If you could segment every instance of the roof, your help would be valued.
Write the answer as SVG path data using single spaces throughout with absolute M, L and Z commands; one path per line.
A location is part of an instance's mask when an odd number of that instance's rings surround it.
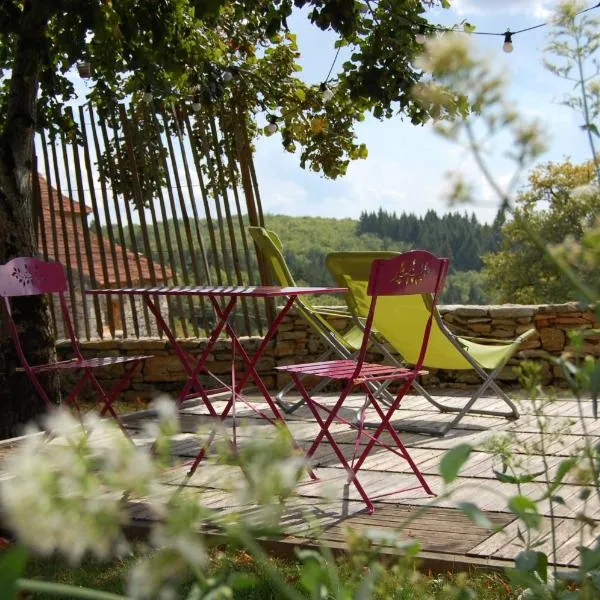
M 109 237 L 98 236 L 94 229 L 89 229 L 89 248 L 92 266 L 88 263 L 84 231 L 82 224 L 82 209 L 85 208 L 85 220 L 92 211 L 91 207 L 65 196 L 49 185 L 45 178 L 38 174 L 44 235 L 49 258 L 78 268 L 77 254 L 81 255 L 81 272 L 100 286 L 111 286 L 127 284 L 125 264 L 127 264 L 133 283 L 151 284 L 155 280 L 160 283 L 164 282 L 161 266 L 140 253 L 136 253 L 114 243 L 115 263 Z M 166 278 L 172 277 L 172 271 L 165 266 Z M 103 270 L 103 254 L 106 262 L 106 279 Z M 41 248 L 43 241 L 41 229 L 38 242 Z M 138 260 L 141 267 L 138 271 Z

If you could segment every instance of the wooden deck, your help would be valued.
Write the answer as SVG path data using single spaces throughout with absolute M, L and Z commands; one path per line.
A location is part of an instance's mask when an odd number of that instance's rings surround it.
M 315 467 L 319 482 L 303 481 L 284 512 L 282 521 L 286 536 L 265 541 L 278 552 L 285 552 L 298 545 L 311 546 L 319 542 L 342 552 L 347 528 L 375 533 L 382 553 L 396 553 L 401 543 L 418 540 L 422 546 L 421 558 L 426 568 L 437 570 L 463 569 L 472 566 L 499 568 L 509 565 L 522 548 L 516 518 L 507 509 L 507 499 L 517 493 L 517 486 L 498 482 L 492 470 L 502 468 L 486 448 L 486 443 L 495 435 L 512 432 L 519 441 L 531 443 L 539 436 L 530 401 L 521 399 L 518 403 L 522 417 L 514 422 L 496 417 L 466 416 L 457 428 L 443 438 L 413 433 L 400 433 L 401 437 L 434 491 L 440 494 L 444 488 L 438 467 L 443 452 L 459 443 L 467 442 L 477 447 L 462 470 L 451 499 L 433 499 L 420 490 L 379 498 L 374 515 L 368 514 L 354 487 L 345 485 L 345 474 L 326 441 L 317 451 Z M 224 512 L 241 511 L 250 515 L 257 507 L 239 505 L 234 488 L 241 475 L 238 467 L 218 465 L 206 460 L 186 485 L 197 490 L 202 505 Z M 580 486 L 570 480 L 560 491 L 566 505 L 554 505 L 558 548 L 555 563 L 565 566 L 576 566 L 581 527 L 575 517 L 585 502 L 579 498 Z M 413 484 L 416 480 L 403 461 L 383 448 L 371 453 L 359 478 L 370 494 L 376 495 Z M 195 433 L 203 424 L 210 425 L 212 420 L 201 405 L 189 405 L 181 410 L 182 433 L 174 441 L 175 454 L 185 462 L 196 455 L 199 446 Z M 435 425 L 453 417 L 449 414 L 440 414 L 421 396 L 406 396 L 397 418 L 407 422 L 424 421 Z M 564 458 L 573 455 L 582 444 L 581 425 L 576 421 L 559 440 L 548 435 L 549 464 L 554 469 Z M 238 430 L 238 443 L 272 435 L 273 427 L 239 402 L 237 413 L 243 424 Z M 304 407 L 286 419 L 295 438 L 304 448 L 313 440 L 319 428 Z M 579 409 L 575 400 L 556 400 L 547 409 L 552 431 L 557 431 L 578 417 Z M 498 531 L 476 527 L 455 505 L 461 501 L 475 502 L 485 512 Z M 150 411 L 127 416 L 127 424 L 137 442 L 144 445 L 143 423 L 154 418 Z M 334 426 L 335 436 L 349 458 L 352 454 L 354 434 L 346 425 L 340 424 Z M 590 401 L 582 402 L 588 434 L 596 437 L 600 432 L 600 421 L 593 420 Z M 537 499 L 543 495 L 544 485 L 541 477 L 521 486 L 521 492 Z M 527 471 L 541 471 L 542 458 L 534 453 L 520 455 Z M 183 465 L 172 470 L 168 480 L 169 485 L 178 486 L 184 479 L 187 468 Z M 595 519 L 600 519 L 600 504 L 594 495 L 587 500 L 586 513 Z M 542 536 L 549 532 L 550 504 L 543 500 L 539 505 L 543 518 Z M 136 527 L 149 525 L 144 505 L 136 505 L 134 512 Z M 478 400 L 478 408 L 503 409 L 502 402 L 495 397 Z M 362 398 L 353 397 L 348 404 L 348 417 L 361 405 Z M 551 543 L 548 535 L 538 549 L 550 553 Z M 445 402 L 464 402 L 464 398 L 443 396 Z M 591 536 L 585 535 L 583 543 L 591 543 Z M 334 398 L 323 397 L 323 403 L 332 402 Z M 434 504 L 425 511 L 420 510 L 426 504 Z M 253 399 L 262 410 L 267 406 Z
M 281 552 L 288 546 L 316 544 L 315 535 L 306 525 L 306 517 L 317 528 L 319 541 L 335 549 L 344 549 L 346 528 L 382 534 L 378 544 L 383 552 L 392 553 L 404 542 L 418 539 L 422 548 L 421 557 L 427 567 L 445 569 L 484 566 L 496 568 L 509 564 L 522 548 L 516 518 L 507 510 L 507 499 L 517 493 L 517 485 L 499 483 L 492 470 L 502 468 L 486 448 L 486 442 L 496 435 L 511 432 L 520 441 L 533 443 L 539 434 L 530 401 L 524 400 L 518 402 L 522 417 L 513 422 L 497 417 L 466 416 L 458 428 L 442 438 L 412 433 L 400 433 L 401 437 L 434 491 L 439 494 L 444 490 L 438 467 L 443 452 L 459 443 L 470 443 L 477 448 L 463 468 L 451 499 L 435 499 L 431 508 L 421 511 L 433 499 L 420 490 L 379 498 L 374 515 L 368 514 L 354 487 L 345 485 L 345 473 L 326 441 L 317 451 L 315 467 L 319 482 L 303 481 L 283 515 L 286 537 L 271 541 Z M 241 477 L 238 468 L 205 463 L 186 484 L 198 489 L 203 504 L 226 512 L 253 508 L 240 506 L 230 485 Z M 579 498 L 580 486 L 569 482 L 560 490 L 565 506 L 554 505 L 558 546 L 556 564 L 575 567 L 580 541 L 580 526 L 575 517 L 585 502 Z M 376 495 L 413 484 L 416 480 L 403 461 L 385 449 L 378 449 L 368 458 L 360 479 L 369 493 Z M 197 405 L 181 410 L 183 433 L 175 444 L 175 453 L 183 459 L 194 457 L 199 446 L 193 433 L 211 420 L 203 407 Z M 449 414 L 440 414 L 423 397 L 407 396 L 397 417 L 407 422 L 425 421 L 432 425 L 453 417 Z M 549 463 L 553 469 L 565 458 L 575 453 L 582 443 L 580 424 L 573 423 L 559 441 L 549 435 Z M 245 439 L 270 436 L 273 428 L 240 403 L 237 415 L 245 421 L 238 431 L 239 444 Z M 286 419 L 295 438 L 305 448 L 313 439 L 319 429 L 305 407 Z M 574 400 L 557 400 L 547 408 L 552 432 L 562 429 L 580 413 Z M 461 501 L 475 502 L 500 531 L 477 528 L 455 505 Z M 354 433 L 344 424 L 334 426 L 335 436 L 349 458 L 353 451 Z M 589 436 L 600 434 L 600 421 L 593 420 L 590 401 L 582 404 Z M 543 496 L 544 485 L 541 477 L 521 486 L 521 492 L 535 498 Z M 533 472 L 541 471 L 541 456 L 521 454 L 526 470 Z M 540 536 L 547 536 L 550 520 L 550 504 L 543 500 L 539 506 L 544 519 Z M 503 409 L 503 402 L 491 397 L 478 400 L 479 408 Z M 596 519 L 600 518 L 600 505 L 595 497 L 587 501 L 586 513 Z M 136 431 L 148 416 L 132 415 L 127 425 Z M 183 482 L 186 468 L 173 471 L 172 485 Z M 355 396 L 348 404 L 348 417 L 361 403 L 361 398 Z M 552 543 L 547 538 L 538 549 L 550 553 Z M 445 402 L 464 402 L 464 398 L 443 396 Z M 591 543 L 591 537 L 584 535 L 584 543 Z M 416 514 L 406 527 L 398 529 Z M 145 518 L 140 510 L 140 525 Z M 325 404 L 334 399 L 324 397 Z

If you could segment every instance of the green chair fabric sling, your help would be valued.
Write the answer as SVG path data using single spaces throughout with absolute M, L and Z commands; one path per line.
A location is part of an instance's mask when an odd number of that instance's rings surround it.
M 491 415 L 515 419 L 519 417 L 517 408 L 508 396 L 497 384 L 494 379 L 524 340 L 534 333 L 535 329 L 530 329 L 514 340 L 485 340 L 486 343 L 478 343 L 477 338 L 457 337 L 446 327 L 436 309 L 434 324 L 423 364 L 424 368 L 456 370 L 475 370 L 484 382 L 462 407 L 448 406 L 437 401 L 419 384 L 415 382 L 414 388 L 441 412 L 457 412 L 455 419 L 437 428 L 423 426 L 411 427 L 411 430 L 443 435 L 458 424 L 465 414 Z M 415 364 L 419 350 L 419 337 L 416 332 L 421 331 L 429 313 L 427 307 L 430 300 L 426 295 L 381 298 L 376 309 L 378 335 L 382 336 L 392 349 L 399 354 L 406 363 Z M 347 304 L 358 323 L 367 315 L 370 299 L 365 292 L 372 261 L 377 258 L 389 258 L 390 252 L 333 252 L 326 257 L 326 265 L 339 286 L 348 287 Z M 489 387 L 510 407 L 508 412 L 474 409 L 473 405 Z M 397 361 L 381 341 L 374 340 L 390 360 Z
M 328 315 L 349 317 L 347 310 L 316 308 L 312 305 L 306 296 L 297 296 L 296 305 L 300 313 L 325 342 L 328 350 L 318 358 L 325 361 L 332 353 L 345 358 L 349 358 L 359 350 L 362 340 L 362 328 L 352 324 L 342 333 L 336 330 L 325 320 L 324 315 Z M 276 233 L 261 227 L 250 226 L 248 230 L 255 243 L 268 265 L 276 283 L 282 286 L 295 286 L 296 284 L 283 255 L 283 245 Z M 291 413 L 305 403 L 302 399 L 291 406 L 284 402 L 284 395 L 293 388 L 292 381 L 276 395 L 277 404 L 285 411 Z M 323 380 L 311 391 L 315 393 L 327 385 L 327 380 Z

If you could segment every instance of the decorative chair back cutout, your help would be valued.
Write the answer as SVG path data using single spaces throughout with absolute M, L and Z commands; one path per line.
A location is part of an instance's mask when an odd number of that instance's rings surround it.
M 64 268 L 59 262 L 47 262 L 31 257 L 18 257 L 0 266 L 0 297 L 7 297 L 28 296 L 63 292 L 67 291 L 67 281 Z
M 368 287 L 368 294 L 381 296 L 405 294 L 406 295 L 435 293 L 443 288 L 448 266 L 448 259 L 437 257 L 426 251 L 417 250 L 404 253 L 396 258 L 374 260 Z

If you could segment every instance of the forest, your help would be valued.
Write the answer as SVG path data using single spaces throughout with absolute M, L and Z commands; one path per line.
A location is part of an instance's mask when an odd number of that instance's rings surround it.
M 399 215 L 380 210 L 376 212 L 361 214 L 359 220 L 312 217 L 300 217 L 266 214 L 265 221 L 266 227 L 276 232 L 282 240 L 285 259 L 298 284 L 311 285 L 333 285 L 333 281 L 325 266 L 325 259 L 328 253 L 335 251 L 383 250 L 400 252 L 413 248 L 427 249 L 440 256 L 451 258 L 451 272 L 446 284 L 442 300 L 446 303 L 461 303 L 482 304 L 488 302 L 489 298 L 483 287 L 481 254 L 492 252 L 499 246 L 500 234 L 496 225 L 481 224 L 475 216 L 456 212 L 439 216 L 431 210 L 422 217 L 405 213 Z M 248 277 L 245 260 L 240 260 L 243 281 L 254 283 L 258 276 Z M 148 231 L 154 260 L 159 260 L 153 232 Z M 257 273 L 255 256 L 250 244 L 250 272 Z M 191 256 L 184 239 L 183 252 L 189 267 L 191 263 Z M 209 249 L 208 260 L 210 269 L 214 272 L 215 262 Z M 142 245 L 142 234 L 138 225 L 136 231 L 137 242 Z M 169 221 L 169 229 L 173 230 L 177 223 Z M 223 272 L 223 280 L 228 281 L 228 272 Z M 206 230 L 207 223 L 203 221 L 200 228 Z M 244 245 L 238 239 L 238 249 Z M 226 260 L 222 266 L 227 271 Z M 236 227 L 236 238 L 240 234 Z

